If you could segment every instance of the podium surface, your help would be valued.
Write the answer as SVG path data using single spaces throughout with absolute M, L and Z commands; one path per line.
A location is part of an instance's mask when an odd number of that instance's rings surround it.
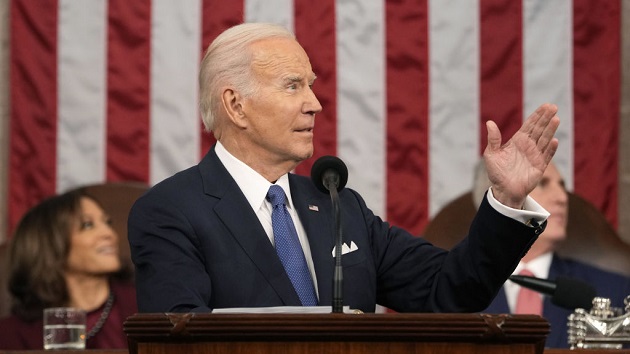
M 129 338 L 129 354 L 204 353 L 257 353 L 261 354 L 324 353 L 366 354 L 379 353 L 443 353 L 508 354 L 543 353 L 545 340 L 549 330 L 549 323 L 540 316 L 530 315 L 448 314 L 191 314 L 164 313 L 160 314 L 137 314 L 129 317 L 124 324 L 124 330 Z

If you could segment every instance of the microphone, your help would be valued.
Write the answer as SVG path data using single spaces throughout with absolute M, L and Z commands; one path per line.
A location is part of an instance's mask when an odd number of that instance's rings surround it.
M 340 205 L 338 193 L 342 190 L 347 182 L 348 176 L 348 171 L 346 166 L 341 159 L 334 156 L 322 156 L 313 165 L 311 171 L 311 178 L 316 187 L 321 191 L 326 194 L 330 193 L 333 210 L 335 229 L 335 265 L 333 277 L 333 285 L 332 308 L 332 313 L 343 313 L 343 271 L 341 262 L 342 252 L 342 235 Z
M 334 186 L 339 193 L 346 185 L 348 178 L 348 169 L 340 158 L 333 156 L 321 156 L 313 165 L 311 171 L 311 178 L 318 189 L 324 193 L 328 194 Z
M 596 291 L 594 287 L 580 280 L 566 277 L 559 277 L 554 281 L 527 276 L 513 275 L 508 278 L 514 282 L 522 286 L 549 296 L 551 296 L 551 302 L 556 305 L 573 311 L 577 308 L 581 308 L 587 311 L 591 309 L 593 297 L 596 297 Z

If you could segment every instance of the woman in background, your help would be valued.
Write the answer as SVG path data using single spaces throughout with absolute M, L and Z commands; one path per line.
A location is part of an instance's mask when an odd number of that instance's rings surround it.
M 27 212 L 19 223 L 10 242 L 9 259 L 9 289 L 12 299 L 11 316 L 0 320 L 0 349 L 43 349 L 43 309 L 51 307 L 72 307 L 84 309 L 87 313 L 86 348 L 127 348 L 127 340 L 122 328 L 124 319 L 137 312 L 134 286 L 129 280 L 131 273 L 130 269 L 123 269 L 119 254 L 118 236 L 112 227 L 110 218 L 95 199 L 86 194 L 82 189 L 77 189 L 45 200 Z

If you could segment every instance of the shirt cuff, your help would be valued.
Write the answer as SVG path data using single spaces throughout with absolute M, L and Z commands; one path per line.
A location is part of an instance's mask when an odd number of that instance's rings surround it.
M 516 209 L 503 205 L 494 198 L 492 191 L 492 187 L 490 187 L 487 193 L 487 198 L 489 203 L 495 210 L 504 215 L 529 226 L 534 227 L 541 224 L 549 217 L 550 213 L 537 203 L 534 199 L 529 196 L 527 196 L 522 209 Z

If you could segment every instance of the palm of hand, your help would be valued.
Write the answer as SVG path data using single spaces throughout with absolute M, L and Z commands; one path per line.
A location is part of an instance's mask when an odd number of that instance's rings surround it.
M 495 123 L 491 121 L 487 122 L 488 134 L 488 145 L 485 150 L 484 155 L 489 179 L 492 184 L 494 197 L 504 205 L 519 209 L 527 196 L 538 184 L 549 162 L 557 150 L 558 140 L 553 137 L 559 124 L 559 118 L 555 115 L 558 109 L 553 105 L 546 104 L 539 107 L 525 122 L 509 141 L 501 146 L 501 134 Z

